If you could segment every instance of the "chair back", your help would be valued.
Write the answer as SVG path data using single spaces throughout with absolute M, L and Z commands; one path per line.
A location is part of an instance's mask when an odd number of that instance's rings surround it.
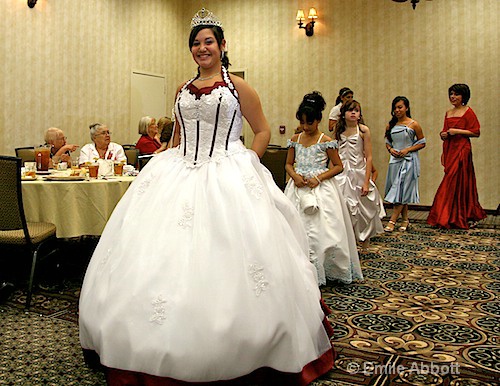
M 288 149 L 274 145 L 267 148 L 264 154 L 261 159 L 261 162 L 271 173 L 275 182 L 281 190 L 284 190 L 286 185 L 286 173 L 285 168 Z
M 0 156 L 0 229 L 2 231 L 23 229 L 27 241 L 30 242 L 30 239 L 26 222 L 22 198 L 21 175 L 21 158 L 5 156 Z
M 16 156 L 17 157 L 21 158 L 21 164 L 24 165 L 24 162 L 32 162 L 36 161 L 34 147 L 17 147 L 19 148 L 15 148 Z
M 138 169 L 138 162 L 139 150 L 134 147 L 132 148 L 124 148 L 124 151 L 127 158 L 127 164 L 134 166 L 134 168 Z
M 138 169 L 139 171 L 143 169 L 143 168 L 149 161 L 154 155 L 150 154 L 146 155 L 139 155 L 138 158 Z

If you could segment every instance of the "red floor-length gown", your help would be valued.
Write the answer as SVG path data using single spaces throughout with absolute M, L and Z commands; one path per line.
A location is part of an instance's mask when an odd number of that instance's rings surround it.
M 469 222 L 475 222 L 486 218 L 486 214 L 479 203 L 474 170 L 470 138 L 464 135 L 454 135 L 448 137 L 443 143 L 443 151 L 444 177 L 436 193 L 427 221 L 431 225 L 446 228 L 456 228 L 469 229 Z M 461 117 L 445 117 L 444 126 L 442 132 L 446 132 L 451 128 L 466 130 L 480 134 L 480 125 L 476 115 L 470 107 Z

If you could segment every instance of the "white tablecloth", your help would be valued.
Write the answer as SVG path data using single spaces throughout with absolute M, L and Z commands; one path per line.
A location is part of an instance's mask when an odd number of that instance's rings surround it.
M 39 177 L 36 181 L 22 181 L 23 202 L 26 217 L 28 222 L 49 222 L 56 225 L 56 235 L 60 238 L 68 238 L 86 235 L 101 235 L 105 225 L 116 205 L 130 185 L 135 177 L 122 176 L 104 180 L 93 179 L 84 181 L 45 181 Z

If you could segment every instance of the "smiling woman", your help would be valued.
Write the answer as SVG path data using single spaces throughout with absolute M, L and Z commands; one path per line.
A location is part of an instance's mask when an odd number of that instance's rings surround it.
M 123 162 L 127 160 L 125 153 L 122 146 L 111 141 L 111 132 L 106 125 L 100 123 L 96 123 L 89 126 L 90 130 L 90 136 L 93 142 L 83 146 L 80 152 L 79 163 L 80 165 L 89 162 L 91 163 L 98 159 L 106 159 Z
M 109 384 L 145 385 L 216 384 L 244 384 L 242 378 L 254 384 L 306 385 L 333 367 L 333 351 L 328 335 L 332 333 L 323 309 L 314 266 L 310 262 L 306 235 L 297 212 L 274 182 L 271 174 L 259 161 L 269 142 L 270 130 L 257 94 L 243 79 L 229 74 L 224 35 L 219 20 L 209 11 L 203 9 L 194 16 L 189 42 L 192 58 L 198 66 L 198 75 L 178 87 L 175 103 L 175 128 L 171 148 L 155 156 L 140 173 L 116 208 L 108 222 L 88 267 L 80 297 L 80 340 L 86 352 L 99 354 L 101 362 L 107 369 Z M 247 149 L 240 140 L 244 116 L 255 134 L 251 149 Z

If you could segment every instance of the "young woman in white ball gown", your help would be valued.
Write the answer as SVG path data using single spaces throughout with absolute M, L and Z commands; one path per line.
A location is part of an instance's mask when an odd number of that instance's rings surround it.
M 270 132 L 256 92 L 241 79 L 229 74 L 224 36 L 219 20 L 204 8 L 193 17 L 189 44 L 193 58 L 199 67 L 199 74 L 179 88 L 175 103 L 176 126 L 173 142 L 175 147 L 155 156 L 141 172 L 117 206 L 104 231 L 87 270 L 80 298 L 80 341 L 87 354 L 95 353 L 106 370 L 108 385 L 182 385 L 193 383 L 208 385 L 223 381 L 233 384 L 247 380 L 253 384 L 306 385 L 332 368 L 334 355 L 329 336 L 331 328 L 327 323 L 313 265 L 309 262 L 307 237 L 297 212 L 259 161 L 268 144 Z M 250 151 L 241 143 L 242 115 L 246 118 L 256 135 Z

